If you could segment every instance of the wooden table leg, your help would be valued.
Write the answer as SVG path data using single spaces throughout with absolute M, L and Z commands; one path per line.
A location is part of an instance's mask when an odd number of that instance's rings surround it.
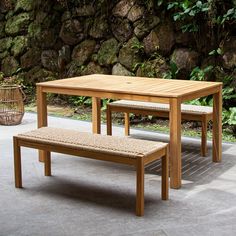
M 145 172 L 144 167 L 144 163 L 143 158 L 137 158 L 136 173 L 136 215 L 139 216 L 143 216 L 144 214 L 144 174 Z
M 180 188 L 181 186 L 181 165 L 182 167 L 181 160 L 181 109 L 181 103 L 179 99 L 177 98 L 174 98 L 170 99 L 170 112 L 169 116 L 170 128 L 170 187 L 176 189 Z
M 212 157 L 214 162 L 220 162 L 222 159 L 222 87 L 220 87 L 220 89 L 218 93 L 213 94 L 213 135 L 212 139 L 213 145 L 213 157 Z
M 37 108 L 38 124 L 38 128 L 44 127 L 47 126 L 47 104 L 46 93 L 43 93 L 42 88 L 39 86 L 37 86 Z M 40 162 L 44 162 L 45 158 L 50 159 L 50 152 L 39 150 L 39 160 Z
M 96 97 L 92 97 L 92 129 L 93 133 L 100 134 L 101 132 L 101 99 Z

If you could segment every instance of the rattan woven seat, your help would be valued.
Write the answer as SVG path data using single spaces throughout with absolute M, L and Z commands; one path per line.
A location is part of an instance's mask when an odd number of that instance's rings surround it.
M 145 102 L 137 101 L 123 100 L 119 100 L 108 104 L 111 106 L 116 106 L 128 108 L 128 107 L 132 108 L 150 110 L 156 111 L 157 110 L 169 111 L 169 104 L 159 103 Z M 209 106 L 202 106 L 185 104 L 181 104 L 181 112 L 183 113 L 202 114 L 212 114 L 213 110 L 213 108 Z
M 149 102 L 136 101 L 124 100 L 119 100 L 114 102 L 107 104 L 107 134 L 110 135 L 112 134 L 112 112 L 124 112 L 125 116 L 125 134 L 127 137 L 130 133 L 130 121 L 129 114 L 132 113 L 142 115 L 155 115 L 153 116 L 168 118 L 169 116 L 169 104 Z M 207 156 L 207 126 L 209 121 L 212 120 L 213 114 L 213 108 L 209 106 L 202 106 L 185 104 L 181 104 L 181 116 L 182 120 L 188 120 L 197 121 L 201 122 L 202 126 L 201 152 L 202 156 Z
M 66 147 L 72 147 L 75 149 L 105 153 L 112 155 L 120 155 L 126 157 L 132 158 L 143 157 L 147 156 L 167 146 L 166 143 L 150 141 L 134 139 L 133 138 L 102 135 L 76 131 L 59 128 L 45 127 L 17 135 L 22 138 L 27 140 L 37 141 L 38 143 L 47 144 L 49 143 Z
M 16 188 L 22 188 L 21 157 L 21 146 L 40 150 L 44 155 L 45 173 L 46 177 L 51 175 L 51 159 L 50 152 L 62 153 L 76 156 L 89 158 L 97 160 L 107 161 L 124 164 L 131 165 L 136 168 L 136 215 L 141 216 L 144 214 L 144 169 L 146 165 L 156 160 L 161 159 L 162 163 L 162 182 L 161 186 L 162 197 L 163 201 L 168 199 L 169 181 L 169 157 L 168 144 L 159 142 L 140 140 L 127 137 L 121 137 L 109 136 L 59 128 L 45 127 L 23 133 L 13 137 L 14 145 L 14 157 L 15 179 L 15 184 Z

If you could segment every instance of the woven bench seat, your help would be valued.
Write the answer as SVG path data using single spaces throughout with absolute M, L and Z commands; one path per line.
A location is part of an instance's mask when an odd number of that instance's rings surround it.
M 144 109 L 152 111 L 158 111 L 156 110 L 165 111 L 169 111 L 169 104 L 160 103 L 146 102 L 135 101 L 125 100 L 120 100 L 108 104 L 111 106 L 115 106 L 129 108 L 142 109 L 140 110 Z M 195 114 L 200 114 L 198 115 L 207 114 L 212 114 L 213 112 L 213 108 L 208 106 L 202 106 L 185 104 L 181 104 L 181 111 L 182 113 Z
M 169 104 L 158 103 L 148 102 L 133 101 L 125 100 L 120 100 L 107 104 L 107 134 L 110 135 L 112 134 L 112 119 L 111 119 L 113 111 L 120 112 L 125 112 L 125 135 L 130 135 L 130 124 L 129 113 L 139 114 L 144 115 L 154 115 L 158 117 L 164 117 L 169 118 Z M 182 120 L 187 120 L 200 121 L 202 125 L 202 133 L 201 148 L 201 152 L 202 156 L 207 156 L 207 125 L 210 120 L 212 120 L 213 112 L 213 108 L 208 106 L 199 106 L 195 105 L 181 104 L 181 116 Z
M 137 174 L 136 213 L 139 216 L 143 215 L 144 211 L 144 166 L 156 160 L 162 159 L 162 199 L 164 200 L 168 199 L 168 144 L 159 142 L 139 140 L 126 137 L 117 137 L 104 135 L 94 134 L 59 128 L 45 127 L 39 129 L 33 130 L 13 137 L 14 141 L 14 155 L 15 177 L 15 185 L 18 189 L 22 187 L 21 165 L 21 146 L 38 149 L 47 152 L 45 163 L 45 176 L 51 176 L 51 162 L 49 152 L 55 152 L 67 154 L 101 160 L 131 165 L 135 166 Z

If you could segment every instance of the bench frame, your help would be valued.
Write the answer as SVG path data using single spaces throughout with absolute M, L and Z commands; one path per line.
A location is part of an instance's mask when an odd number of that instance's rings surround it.
M 130 135 L 130 119 L 129 114 L 132 113 L 140 115 L 153 115 L 158 117 L 169 118 L 169 111 L 161 110 L 162 111 L 158 110 L 157 111 L 148 109 L 140 108 L 140 109 L 114 105 L 111 104 L 107 104 L 106 114 L 107 124 L 107 135 L 112 135 L 112 112 L 120 112 L 124 113 L 125 127 L 125 135 L 128 136 Z M 206 157 L 208 152 L 207 147 L 207 134 L 208 122 L 213 119 L 213 114 L 196 114 L 184 112 L 181 112 L 181 119 L 184 120 L 188 120 L 197 121 L 201 122 L 201 155 L 205 157 L 205 155 Z
M 162 200 L 167 200 L 169 197 L 169 150 L 168 145 L 164 148 L 163 148 L 148 156 L 135 158 L 131 158 L 119 156 L 119 155 L 99 153 L 95 151 L 78 150 L 72 147 L 66 147 L 59 144 L 54 144 L 46 143 L 48 144 L 43 144 L 38 141 L 26 139 L 18 136 L 13 136 L 14 156 L 15 183 L 15 188 L 22 188 L 22 181 L 21 158 L 21 146 L 31 148 L 42 150 L 48 152 L 46 153 L 54 152 L 66 154 L 100 160 L 131 165 L 136 167 L 136 216 L 144 216 L 144 181 L 145 165 L 146 165 L 156 160 L 161 159 L 162 161 L 162 179 L 161 192 Z M 50 155 L 46 155 L 44 163 L 44 172 L 45 176 L 51 176 L 51 160 Z

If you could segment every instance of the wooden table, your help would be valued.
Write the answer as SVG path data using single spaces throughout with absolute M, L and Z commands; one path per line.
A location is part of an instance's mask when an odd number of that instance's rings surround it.
M 169 118 L 170 128 L 170 184 L 172 188 L 181 188 L 181 103 L 190 100 L 209 95 L 213 95 L 213 162 L 220 162 L 222 158 L 222 83 L 218 82 L 189 81 L 185 80 L 175 80 L 155 79 L 139 77 L 132 77 L 108 75 L 99 75 L 95 74 L 84 76 L 71 78 L 39 83 L 37 85 L 38 128 L 47 126 L 47 107 L 46 94 L 51 93 L 86 96 L 92 96 L 92 120 L 94 133 L 100 133 L 101 129 L 101 98 L 123 99 L 130 100 L 153 102 L 170 103 L 170 109 Z M 50 152 L 40 151 L 40 159 L 43 160 L 46 155 L 50 156 Z

